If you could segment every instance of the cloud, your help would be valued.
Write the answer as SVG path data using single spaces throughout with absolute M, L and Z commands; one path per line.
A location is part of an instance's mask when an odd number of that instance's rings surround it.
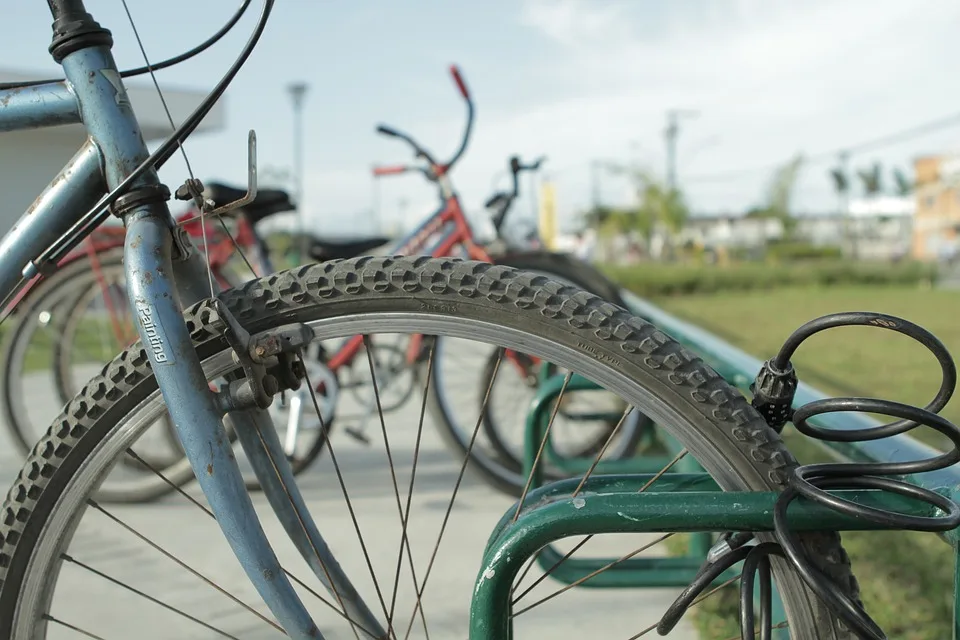
M 579 177 L 560 187 L 560 202 L 575 207 L 587 204 L 589 196 L 588 159 L 610 153 L 626 158 L 629 139 L 637 139 L 657 169 L 665 163 L 662 134 L 666 109 L 677 107 L 698 109 L 701 116 L 684 124 L 680 138 L 680 176 L 785 162 L 796 151 L 816 152 L 901 130 L 960 109 L 960 90 L 946 72 L 945 61 L 960 56 L 960 44 L 954 34 L 960 20 L 960 4 L 920 0 L 908 3 L 897 0 L 808 0 L 802 3 L 773 0 L 661 2 L 584 0 L 523 0 L 516 19 L 552 50 L 549 59 L 538 58 L 529 75 L 564 80 L 568 95 L 510 112 L 489 113 L 478 129 L 483 135 L 471 151 L 476 167 L 494 160 L 498 141 L 509 140 L 518 148 L 543 149 L 560 165 L 583 165 Z M 746 206 L 761 196 L 769 174 L 759 172 L 718 183 L 689 184 L 690 197 L 701 210 Z M 803 174 L 800 203 L 816 210 L 834 205 L 822 167 Z M 878 154 L 904 165 L 921 149 L 936 150 L 958 138 L 950 134 Z M 702 139 L 719 136 L 721 144 L 701 150 L 685 164 L 684 153 Z
M 639 160 L 663 174 L 666 163 L 663 131 L 668 108 L 697 109 L 699 116 L 683 121 L 678 141 L 678 170 L 681 183 L 698 214 L 743 210 L 761 200 L 774 167 L 799 152 L 816 153 L 871 139 L 960 112 L 960 87 L 948 72 L 960 54 L 960 4 L 938 0 L 682 0 L 519 0 L 507 3 L 497 20 L 513 22 L 502 36 L 477 30 L 478 46 L 464 40 L 463 51 L 485 62 L 466 68 L 478 100 L 478 118 L 471 146 L 452 176 L 468 211 L 480 216 L 495 174 L 505 168 L 509 154 L 548 155 L 547 172 L 553 176 L 561 218 L 568 220 L 592 202 L 590 162 L 595 159 Z M 373 205 L 367 166 L 316 167 L 306 182 L 309 213 L 327 229 L 367 228 L 362 212 Z M 398 123 L 443 155 L 462 130 L 462 113 L 448 105 L 449 87 L 414 75 L 408 82 L 423 82 L 437 108 L 412 104 L 397 116 Z M 418 176 L 382 182 L 381 209 L 386 220 L 400 217 L 404 199 L 407 224 L 412 224 L 436 208 L 435 190 Z M 960 146 L 960 126 L 853 158 L 853 169 L 881 160 L 887 166 L 909 167 L 913 156 Z M 824 212 L 837 204 L 826 174 L 829 163 L 804 168 L 795 200 L 798 209 Z M 606 203 L 623 203 L 628 187 L 622 179 L 603 175 L 601 185 Z M 365 157 L 399 157 L 393 146 Z M 736 175 L 714 180 L 697 179 L 733 171 Z M 520 202 L 517 210 L 529 215 L 529 202 Z
M 596 3 L 588 7 L 585 2 L 578 0 L 529 0 L 521 3 L 519 23 L 533 28 L 562 45 L 580 49 L 601 44 L 612 36 L 618 35 L 623 36 L 627 34 L 622 19 L 622 6 L 608 4 L 600 7 Z

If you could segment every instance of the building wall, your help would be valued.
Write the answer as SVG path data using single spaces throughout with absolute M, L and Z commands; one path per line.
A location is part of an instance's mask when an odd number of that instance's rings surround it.
M 920 158 L 915 161 L 915 172 L 918 185 L 916 192 L 917 200 L 914 219 L 911 253 L 914 258 L 922 260 L 934 260 L 955 250 L 958 239 L 957 230 L 960 225 L 960 190 L 957 185 L 957 159 L 949 156 L 929 156 Z
M 51 130 L 7 132 L 0 136 L 0 195 L 3 205 L 0 211 L 0 235 L 7 233 L 19 218 L 80 147 L 85 137 L 78 131 L 74 136 Z M 86 212 L 77 212 L 78 216 Z
M 5 234 L 78 149 L 87 135 L 80 124 L 65 126 L 0 134 L 0 194 L 3 204 L 0 210 L 0 235 Z M 164 138 L 171 132 L 162 101 L 153 85 L 146 81 L 134 82 L 126 88 L 146 142 Z M 175 122 L 182 122 L 206 96 L 204 91 L 163 88 L 164 98 Z M 196 129 L 194 135 L 222 130 L 226 122 L 224 98 L 221 98 Z M 31 75 L 0 69 L 0 82 L 15 82 L 32 79 Z M 78 217 L 86 212 L 76 212 Z

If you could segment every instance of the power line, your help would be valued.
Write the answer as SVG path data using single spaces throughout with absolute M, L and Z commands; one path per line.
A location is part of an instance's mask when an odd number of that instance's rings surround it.
M 960 125 L 960 113 L 952 115 L 917 126 L 870 140 L 806 156 L 805 163 L 817 163 L 827 160 L 834 159 L 843 154 L 851 154 L 886 147 L 944 129 Z M 754 167 L 689 177 L 684 180 L 689 183 L 719 181 L 774 170 L 782 166 L 782 162 L 768 164 Z

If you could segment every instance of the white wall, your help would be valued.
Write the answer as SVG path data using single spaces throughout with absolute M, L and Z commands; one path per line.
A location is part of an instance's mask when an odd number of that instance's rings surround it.
M 67 135 L 61 130 L 50 129 L 46 130 L 21 131 L 0 134 L 0 203 L 0 236 L 7 232 L 80 147 L 84 139 L 80 130 L 74 135 Z M 80 211 L 77 217 L 86 212 Z

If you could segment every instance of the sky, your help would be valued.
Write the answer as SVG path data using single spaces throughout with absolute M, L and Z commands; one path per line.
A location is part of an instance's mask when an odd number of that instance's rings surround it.
M 850 157 L 854 170 L 878 162 L 909 170 L 914 157 L 960 149 L 960 86 L 954 69 L 960 62 L 960 3 L 952 0 L 462 0 L 279 0 L 259 45 L 225 96 L 226 128 L 189 139 L 186 149 L 198 178 L 244 183 L 246 131 L 257 130 L 260 169 L 265 183 L 293 163 L 292 105 L 287 87 L 296 81 L 309 84 L 304 110 L 304 210 L 309 228 L 325 235 L 358 235 L 413 225 L 437 207 L 436 188 L 417 175 L 372 180 L 371 166 L 411 161 L 408 148 L 373 131 L 380 122 L 406 130 L 441 158 L 451 154 L 459 141 L 466 111 L 446 69 L 458 63 L 475 100 L 477 117 L 472 141 L 451 177 L 471 217 L 483 216 L 482 204 L 496 188 L 504 188 L 508 156 L 548 156 L 543 177 L 554 183 L 560 223 L 569 227 L 592 202 L 591 161 L 638 165 L 662 177 L 666 166 L 664 131 L 668 109 L 697 112 L 682 120 L 677 147 L 677 178 L 695 214 L 740 212 L 763 201 L 774 168 L 798 153 L 827 158 L 805 165 L 797 186 L 793 208 L 806 213 L 830 211 L 838 201 L 826 172 L 833 166 L 830 152 L 957 114 L 955 125 Z M 239 0 L 127 0 L 150 59 L 153 63 L 196 45 L 215 31 L 239 5 Z M 46 3 L 20 1 L 4 6 L 4 37 L 0 43 L 0 68 L 54 77 L 59 72 L 46 50 L 51 35 Z M 255 0 L 246 16 L 224 40 L 197 58 L 157 74 L 161 86 L 206 90 L 215 84 L 247 40 L 261 7 Z M 115 34 L 115 55 L 121 68 L 140 66 L 143 61 L 120 0 L 86 0 L 88 10 Z M 630 191 L 624 177 L 601 173 L 599 194 L 606 205 L 627 203 Z M 179 159 L 165 166 L 160 177 L 175 187 L 187 176 Z M 529 188 L 517 214 L 533 215 Z

